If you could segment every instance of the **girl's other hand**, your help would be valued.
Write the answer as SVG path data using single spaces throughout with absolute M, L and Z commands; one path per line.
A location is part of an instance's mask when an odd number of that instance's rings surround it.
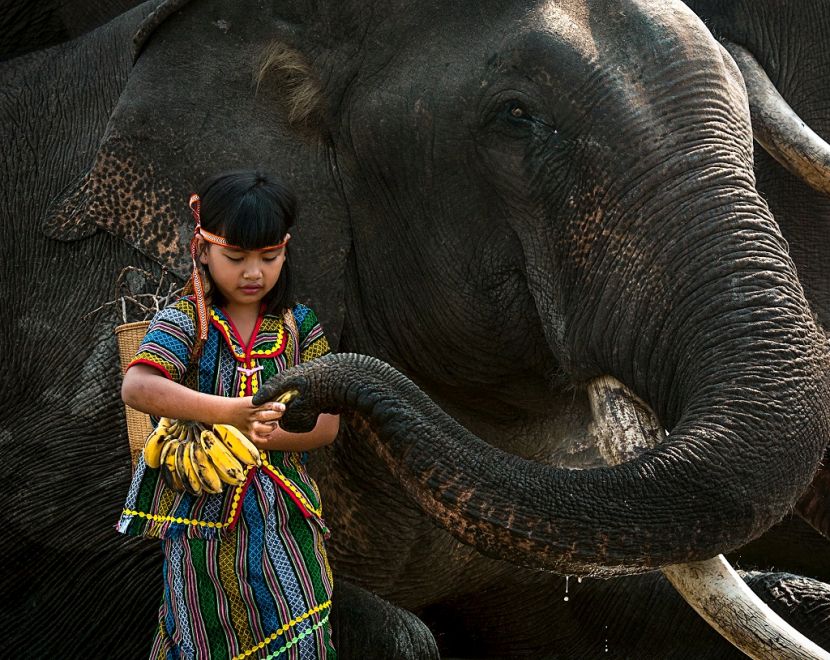
M 264 450 L 272 434 L 277 428 L 277 422 L 282 417 L 285 410 L 285 405 L 277 402 L 268 402 L 258 407 L 253 405 L 252 401 L 253 397 L 244 397 L 232 400 L 236 403 L 236 413 L 233 420 L 228 422 L 240 430 L 256 445 Z

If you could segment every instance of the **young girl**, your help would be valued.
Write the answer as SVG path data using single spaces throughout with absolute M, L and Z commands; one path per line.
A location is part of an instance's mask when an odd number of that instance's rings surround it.
M 221 494 L 192 495 L 169 489 L 158 472 L 139 460 L 117 529 L 123 533 L 162 539 L 164 591 L 152 659 L 205 658 L 317 659 L 334 657 L 328 624 L 332 582 L 324 545 L 328 532 L 322 520 L 319 491 L 305 469 L 305 451 L 330 443 L 338 433 L 339 417 L 321 414 L 313 431 L 297 434 L 285 432 L 277 424 L 286 406 L 275 401 L 256 408 L 251 401 L 260 384 L 279 371 L 329 353 L 328 343 L 311 309 L 292 302 L 287 248 L 296 205 L 292 194 L 279 182 L 260 172 L 238 171 L 220 174 L 206 182 L 190 202 L 196 226 L 191 248 L 194 268 L 190 294 L 156 314 L 123 380 L 122 397 L 126 404 L 153 416 L 233 425 L 246 434 L 261 451 L 262 467 L 249 467 L 243 486 L 227 486 Z

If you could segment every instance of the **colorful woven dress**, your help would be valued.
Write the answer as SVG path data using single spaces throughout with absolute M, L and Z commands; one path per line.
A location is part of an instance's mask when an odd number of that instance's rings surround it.
M 164 593 L 151 658 L 163 660 L 188 659 L 237 659 L 312 660 L 335 658 L 328 622 L 331 605 L 332 579 L 323 542 L 329 535 L 322 518 L 319 490 L 305 469 L 305 452 L 271 451 L 262 453 L 263 466 L 248 468 L 246 482 L 239 487 L 227 486 L 222 494 L 196 496 L 167 489 L 158 469 L 148 468 L 140 456 L 117 529 L 122 533 L 162 539 L 164 553 Z M 188 296 L 156 314 L 132 364 L 149 364 L 171 379 L 201 392 L 229 396 L 248 396 L 256 393 L 260 384 L 281 370 L 329 353 L 329 345 L 312 310 L 299 304 L 283 317 L 260 314 L 249 344 L 244 344 L 230 319 L 216 306 L 209 308 L 210 328 L 198 360 L 191 360 L 196 334 L 196 305 Z

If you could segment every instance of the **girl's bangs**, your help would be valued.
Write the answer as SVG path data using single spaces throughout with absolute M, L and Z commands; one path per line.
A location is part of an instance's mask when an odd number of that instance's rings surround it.
M 263 199 L 264 195 L 257 195 L 249 193 L 242 198 L 237 206 L 226 214 L 222 234 L 230 244 L 238 246 L 246 250 L 254 250 L 278 244 L 282 241 L 288 229 L 284 214 L 280 204 L 275 200 Z

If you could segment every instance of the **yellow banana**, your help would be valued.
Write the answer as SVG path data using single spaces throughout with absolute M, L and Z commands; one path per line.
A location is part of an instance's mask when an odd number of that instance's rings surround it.
M 233 426 L 222 424 L 213 424 L 213 431 L 229 451 L 244 465 L 250 466 L 254 465 L 257 466 L 261 465 L 261 460 L 259 450 L 240 430 Z
M 176 463 L 177 471 L 183 483 L 185 490 L 192 495 L 198 496 L 202 494 L 202 486 L 197 474 L 195 466 L 192 461 L 192 454 L 191 449 L 195 443 L 189 439 L 188 442 L 182 443 L 177 451 Z
M 186 441 L 190 443 L 198 441 L 199 433 L 198 429 L 190 424 L 188 430 Z
M 167 442 L 162 450 L 160 470 L 167 486 L 171 489 L 181 493 L 185 489 L 176 469 L 176 457 L 178 449 L 181 443 L 177 438 L 172 438 Z
M 276 398 L 275 400 L 280 403 L 286 404 L 295 398 L 300 394 L 299 390 L 293 389 L 292 390 L 288 390 Z
M 155 469 L 159 468 L 161 461 L 160 460 L 162 449 L 169 436 L 169 429 L 171 421 L 167 418 L 161 418 L 157 427 L 151 432 L 146 441 L 143 449 L 144 459 L 147 466 Z
M 172 444 L 175 438 L 168 436 L 166 440 L 163 444 L 160 454 L 160 465 L 163 465 L 167 454 L 173 446 Z
M 180 440 L 175 449 L 171 449 L 171 452 L 174 452 L 173 462 L 173 466 L 177 476 L 182 483 L 184 491 L 187 490 L 186 474 L 183 460 L 184 456 L 184 450 L 186 447 L 186 443 Z
M 180 427 L 178 433 L 178 439 L 182 442 L 186 441 L 191 428 L 187 422 L 180 422 Z
M 222 482 L 216 470 L 204 450 L 198 439 L 188 445 L 188 451 L 190 455 L 190 462 L 194 468 L 203 491 L 208 493 L 215 494 L 221 493 L 223 487 Z
M 224 445 L 218 437 L 208 429 L 201 431 L 200 440 L 201 445 L 214 467 L 221 480 L 232 485 L 239 485 L 245 482 L 245 469 L 236 458 Z

